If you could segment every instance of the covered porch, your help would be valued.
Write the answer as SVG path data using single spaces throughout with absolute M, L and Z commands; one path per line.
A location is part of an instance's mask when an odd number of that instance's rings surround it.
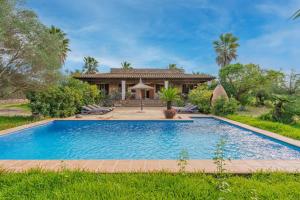
M 119 93 L 120 95 L 120 100 L 138 100 L 142 98 L 144 100 L 159 100 L 159 92 L 160 92 L 162 88 L 174 87 L 178 89 L 180 93 L 187 94 L 190 90 L 195 88 L 197 85 L 197 83 L 189 81 L 189 82 L 185 81 L 185 82 L 180 81 L 160 80 L 154 80 L 142 79 L 143 83 L 153 88 L 154 89 L 144 90 L 135 90 L 130 88 L 132 87 L 139 82 L 139 79 L 131 79 L 129 80 L 118 80 L 120 81 L 111 80 L 106 83 L 97 84 L 98 88 L 106 94 L 109 95 Z

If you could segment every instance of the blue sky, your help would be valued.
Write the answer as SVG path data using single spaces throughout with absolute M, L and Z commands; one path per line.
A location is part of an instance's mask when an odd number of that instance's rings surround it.
M 295 21 L 288 19 L 294 11 L 300 8 L 300 0 L 83 0 L 27 0 L 26 6 L 36 11 L 42 22 L 48 25 L 54 25 L 64 30 L 70 39 L 72 52 L 68 56 L 65 68 L 70 70 L 81 69 L 84 56 L 92 56 L 100 60 L 100 71 L 108 71 L 109 67 L 119 67 L 121 62 L 125 60 L 132 63 L 133 67 L 148 67 L 159 68 L 166 67 L 170 63 L 175 63 L 183 67 L 189 72 L 195 71 L 213 74 L 217 74 L 218 68 L 215 62 L 215 54 L 212 43 L 222 33 L 231 32 L 239 38 L 240 47 L 237 52 L 239 56 L 236 62 L 258 64 L 264 68 L 272 68 L 287 71 L 291 69 L 300 69 L 300 20 Z

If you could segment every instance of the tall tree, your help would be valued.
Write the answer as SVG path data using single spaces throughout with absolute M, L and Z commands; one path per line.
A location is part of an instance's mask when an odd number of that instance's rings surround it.
M 122 68 L 125 69 L 132 69 L 131 63 L 130 63 L 126 61 L 125 61 L 121 63 Z
M 261 76 L 262 76 L 262 72 L 258 65 L 250 64 L 244 65 L 237 63 L 238 64 L 234 64 L 226 65 L 228 66 L 222 68 L 219 73 L 220 81 L 223 86 L 228 94 L 233 97 L 244 105 L 244 104 L 248 103 L 248 98 L 252 91 L 256 89 L 260 84 L 262 79 Z
M 48 86 L 51 84 L 56 82 L 60 76 L 60 70 L 61 66 L 59 53 L 60 46 L 60 42 L 56 37 L 49 33 L 49 29 L 39 21 L 37 16 L 33 11 L 25 9 L 20 4 L 21 0 L 0 0 L 0 65 L 0 97 L 7 97 L 17 93 L 20 94 L 30 90 L 37 90 Z
M 234 61 L 237 57 L 237 49 L 239 46 L 238 42 L 238 38 L 233 35 L 234 34 L 229 33 L 225 33 L 225 34 L 220 35 L 219 40 L 217 40 L 213 42 L 214 48 L 217 54 L 216 62 L 221 68 L 225 66 L 230 64 L 233 59 Z
M 96 74 L 94 73 L 98 72 L 97 66 L 98 68 L 98 62 L 95 58 L 88 56 L 86 57 L 84 57 L 84 61 L 83 72 L 86 74 Z
M 54 35 L 59 38 L 58 39 L 60 42 L 60 55 L 61 63 L 64 64 L 67 56 L 67 53 L 72 50 L 70 50 L 69 45 L 70 42 L 68 38 L 66 38 L 67 35 L 60 29 L 52 25 L 49 30 L 50 34 Z

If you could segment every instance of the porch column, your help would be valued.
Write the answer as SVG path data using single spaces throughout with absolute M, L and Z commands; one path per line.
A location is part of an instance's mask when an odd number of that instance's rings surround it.
M 125 100 L 126 94 L 126 82 L 127 81 L 123 80 L 121 82 L 121 94 L 122 100 Z
M 170 83 L 166 80 L 165 82 L 164 80 L 164 86 L 167 90 L 168 88 L 168 84 Z

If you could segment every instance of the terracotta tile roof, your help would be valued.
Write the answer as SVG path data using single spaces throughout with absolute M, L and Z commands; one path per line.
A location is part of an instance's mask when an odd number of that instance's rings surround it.
M 85 74 L 80 75 L 75 77 L 76 78 L 82 79 L 87 78 L 173 78 L 184 79 L 188 78 L 197 79 L 214 79 L 214 77 L 209 75 L 203 74 L 188 74 L 184 73 L 184 70 L 178 69 L 168 70 L 170 69 L 149 69 L 151 68 L 145 69 L 130 69 L 126 70 L 119 68 L 112 68 L 110 73 Z
M 137 68 L 129 69 L 115 68 L 111 68 L 111 73 L 142 73 L 155 73 L 160 74 L 162 73 L 167 74 L 172 73 L 172 74 L 176 73 L 184 74 L 184 70 L 182 69 L 160 69 L 144 68 Z

